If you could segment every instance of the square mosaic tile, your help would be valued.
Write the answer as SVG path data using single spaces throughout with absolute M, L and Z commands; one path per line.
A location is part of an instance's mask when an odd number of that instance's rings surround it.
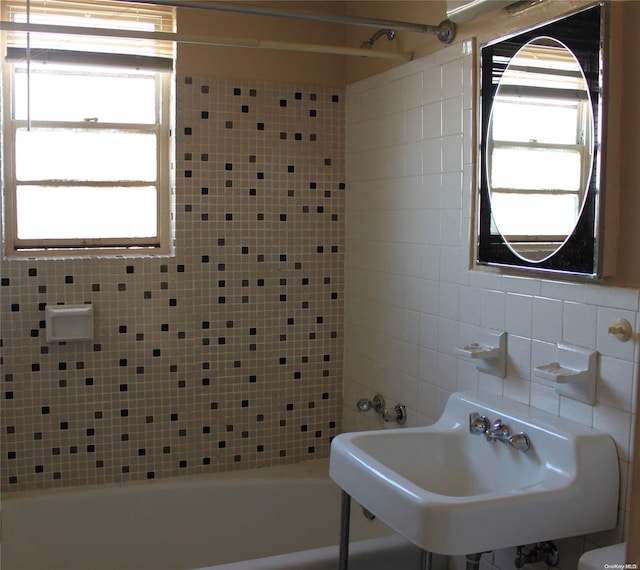
M 343 89 L 183 76 L 176 79 L 177 121 L 175 132 L 175 257 L 2 260 L 0 285 L 2 382 L 1 481 L 4 491 L 113 482 L 254 467 L 328 456 L 330 440 L 341 428 L 344 289 L 344 96 Z M 92 343 L 46 343 L 44 313 L 47 304 L 94 303 L 96 337 Z

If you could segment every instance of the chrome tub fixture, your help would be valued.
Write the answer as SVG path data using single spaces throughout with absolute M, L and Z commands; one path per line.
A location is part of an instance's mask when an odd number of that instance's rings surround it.
M 367 412 L 373 409 L 376 412 L 381 415 L 385 422 L 395 422 L 400 425 L 406 424 L 407 416 L 406 406 L 401 403 L 396 404 L 393 409 L 387 409 L 382 395 L 376 394 L 371 401 L 365 398 L 358 400 L 357 405 L 356 406 L 359 412 Z

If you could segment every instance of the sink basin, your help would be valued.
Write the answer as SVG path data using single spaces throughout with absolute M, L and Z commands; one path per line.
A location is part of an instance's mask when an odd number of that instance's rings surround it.
M 330 476 L 347 493 L 397 532 L 424 550 L 443 555 L 463 555 L 602 531 L 616 526 L 618 503 L 618 459 L 613 439 L 608 435 L 515 402 L 489 394 L 456 393 L 450 396 L 442 416 L 435 424 L 427 427 L 345 433 L 334 438 L 331 449 Z M 525 453 L 502 441 L 488 441 L 485 435 L 469 432 L 469 415 L 475 412 L 488 417 L 491 422 L 501 418 L 513 434 L 524 431 L 530 437 L 530 448 Z

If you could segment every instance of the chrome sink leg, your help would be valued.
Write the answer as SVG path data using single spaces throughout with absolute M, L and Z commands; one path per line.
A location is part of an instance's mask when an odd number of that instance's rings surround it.
M 351 499 L 350 495 L 344 491 L 342 491 L 341 511 L 340 532 L 339 555 L 339 570 L 348 570 L 349 540 L 350 515 Z
M 431 570 L 432 562 L 432 552 L 424 550 L 421 550 L 420 570 Z
M 468 554 L 466 557 L 466 565 L 465 570 L 478 570 L 479 568 L 482 553 L 476 553 L 472 554 Z

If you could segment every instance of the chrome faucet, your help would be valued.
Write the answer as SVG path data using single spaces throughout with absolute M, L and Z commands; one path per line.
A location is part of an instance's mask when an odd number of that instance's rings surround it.
M 508 442 L 511 434 L 508 427 L 503 423 L 501 419 L 496 419 L 491 428 L 486 430 L 485 435 L 487 440 L 493 442 L 495 441 Z
M 399 403 L 391 410 L 387 409 L 384 398 L 379 394 L 376 394 L 371 401 L 365 398 L 358 400 L 357 405 L 358 412 L 367 412 L 372 409 L 376 412 L 381 415 L 385 422 L 395 422 L 401 425 L 405 424 L 407 419 L 407 414 L 406 405 Z
M 508 426 L 503 423 L 501 419 L 496 419 L 492 425 L 488 417 L 473 411 L 469 416 L 469 432 L 476 435 L 485 435 L 487 441 L 492 442 L 499 441 L 507 444 L 519 451 L 526 452 L 531 448 L 531 442 L 529 437 L 525 432 L 520 432 L 516 434 L 511 434 Z

